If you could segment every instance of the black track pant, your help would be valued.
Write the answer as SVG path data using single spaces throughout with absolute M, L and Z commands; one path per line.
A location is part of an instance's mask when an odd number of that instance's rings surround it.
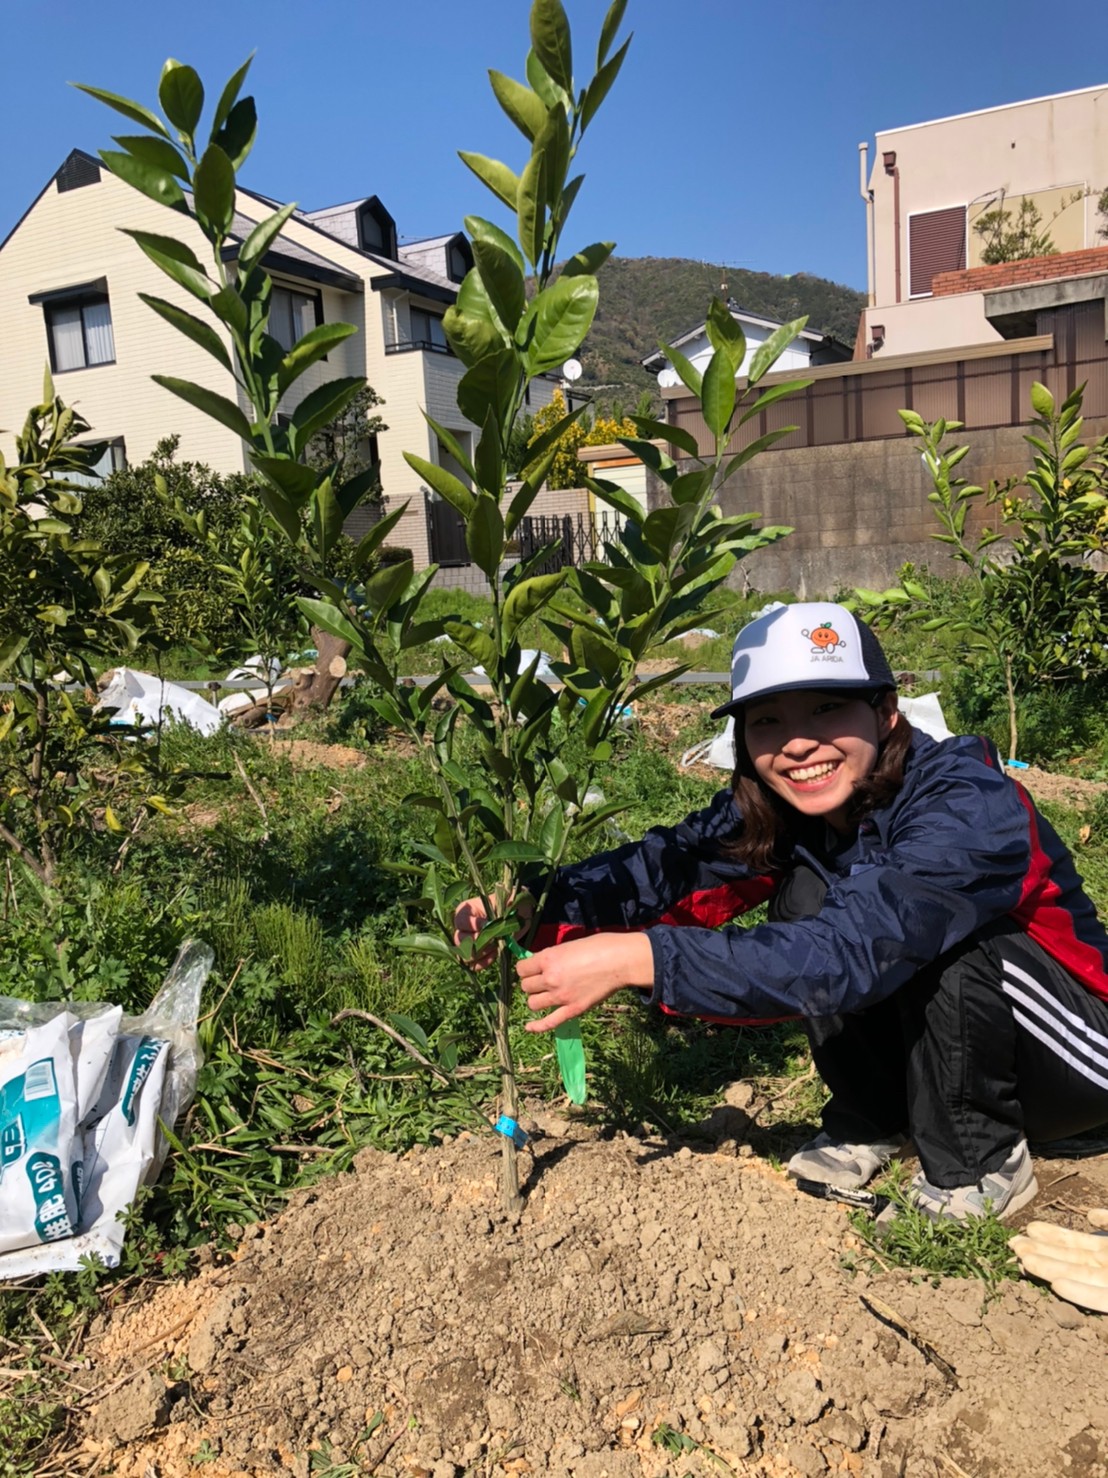
M 823 1112 L 823 1128 L 836 1140 L 858 1143 L 905 1134 L 914 1140 L 928 1181 L 942 1189 L 971 1184 L 1001 1165 L 1021 1135 L 1044 1142 L 1108 1123 L 1108 1003 L 1085 989 L 1045 951 L 1006 918 L 941 957 L 886 1000 L 863 1012 L 806 1022 L 814 1063 L 832 1095 Z M 785 922 L 818 913 L 826 886 L 813 871 L 800 867 L 787 880 L 770 907 L 773 921 Z

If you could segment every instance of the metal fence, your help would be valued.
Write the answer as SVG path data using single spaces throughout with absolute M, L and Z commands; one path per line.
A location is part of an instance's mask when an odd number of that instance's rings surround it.
M 549 556 L 536 568 L 536 573 L 552 573 L 567 566 L 576 567 L 589 562 L 608 562 L 606 544 L 619 543 L 623 520 L 615 511 L 604 509 L 591 513 L 527 516 L 521 521 L 519 541 L 521 560 L 527 560 L 545 547 L 550 546 Z

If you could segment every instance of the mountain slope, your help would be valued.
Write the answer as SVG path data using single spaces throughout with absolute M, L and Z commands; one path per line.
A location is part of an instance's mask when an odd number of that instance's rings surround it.
M 600 298 L 598 313 L 580 356 L 584 371 L 580 387 L 604 402 L 620 401 L 630 410 L 645 389 L 657 396 L 656 378 L 644 370 L 639 362 L 656 348 L 659 339 L 670 340 L 703 323 L 711 296 L 720 294 L 721 281 L 726 280 L 728 295 L 750 312 L 783 321 L 808 314 L 810 328 L 823 330 L 852 347 L 865 295 L 861 292 L 802 272 L 788 277 L 728 268 L 722 277 L 719 266 L 680 258 L 611 258 L 599 272 Z

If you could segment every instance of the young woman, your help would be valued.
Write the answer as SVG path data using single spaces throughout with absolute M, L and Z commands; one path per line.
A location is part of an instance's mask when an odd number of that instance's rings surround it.
M 961 737 L 936 743 L 898 714 L 894 678 L 874 634 L 840 605 L 805 602 L 775 609 L 744 627 L 734 645 L 731 700 L 712 715 L 735 714 L 737 762 L 731 788 L 677 826 L 653 829 L 643 840 L 559 871 L 531 957 L 517 966 L 530 1009 L 546 1013 L 528 1029 L 542 1032 L 582 1013 L 623 987 L 638 987 L 661 1011 L 738 1025 L 802 1017 L 817 1069 L 832 1094 L 823 1111 L 823 1132 L 793 1155 L 788 1173 L 845 1189 L 861 1187 L 912 1140 L 923 1166 L 910 1191 L 918 1206 L 935 1218 L 1018 1211 L 1037 1191 L 1027 1139 L 1055 1139 L 1108 1121 L 1108 939 L 1063 844 L 984 739 Z M 459 936 L 479 930 L 484 910 L 473 899 L 457 913 Z M 746 929 L 727 922 L 768 898 L 770 921 Z

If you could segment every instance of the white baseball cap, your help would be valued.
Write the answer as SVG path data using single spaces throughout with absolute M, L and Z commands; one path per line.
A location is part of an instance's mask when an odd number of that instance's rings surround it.
M 832 602 L 806 602 L 780 606 L 756 618 L 741 629 L 734 643 L 731 674 L 732 698 L 712 713 L 713 718 L 736 713 L 750 700 L 797 689 L 844 689 L 875 694 L 896 688 L 896 681 L 877 638 L 867 626 L 842 606 Z

